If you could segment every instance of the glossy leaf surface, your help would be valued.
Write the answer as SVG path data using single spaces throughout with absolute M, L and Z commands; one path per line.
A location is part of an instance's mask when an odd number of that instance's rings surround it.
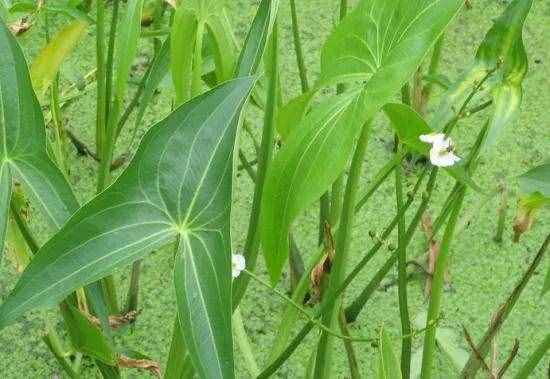
M 203 377 L 233 377 L 232 343 L 230 322 L 231 310 L 231 281 L 229 227 L 234 140 L 236 131 L 236 120 L 254 82 L 252 78 L 242 78 L 227 83 L 185 104 L 148 131 L 130 165 L 112 185 L 79 210 L 55 236 L 43 246 L 24 272 L 15 288 L 0 309 L 0 327 L 4 327 L 29 310 L 54 304 L 71 292 L 143 257 L 153 250 L 179 239 L 185 240 L 180 258 L 185 261 L 185 270 L 194 269 L 193 275 L 183 271 L 181 278 L 178 274 L 176 288 L 184 288 L 184 298 L 193 303 L 193 312 L 185 315 L 190 320 L 183 331 L 194 366 L 205 367 Z M 202 364 L 204 356 L 216 357 L 219 367 Z M 194 345 L 193 341 L 200 341 L 200 345 Z M 197 299 L 208 299 L 204 303 Z
M 4 23 L 0 21 L 0 91 L 0 128 L 1 152 L 0 165 L 1 169 L 0 182 L 0 215 L 1 232 L 6 223 L 9 206 L 9 195 L 12 183 L 12 178 L 16 178 L 24 187 L 33 204 L 42 212 L 52 229 L 58 230 L 78 206 L 76 200 L 62 173 L 49 158 L 46 149 L 45 125 L 40 106 L 34 93 L 26 62 L 19 46 Z M 4 245 L 4 234 L 2 231 L 0 242 L 2 249 Z

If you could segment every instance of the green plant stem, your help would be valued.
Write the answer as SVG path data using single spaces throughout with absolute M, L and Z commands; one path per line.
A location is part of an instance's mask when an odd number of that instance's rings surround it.
M 441 59 L 444 42 L 444 34 L 442 34 L 435 43 L 432 54 L 428 69 L 428 75 L 432 76 L 436 75 L 438 70 Z M 424 106 L 428 101 L 430 96 L 433 88 L 433 83 L 430 82 L 424 86 L 422 93 Z
M 295 0 L 290 0 L 291 18 L 291 22 L 293 37 L 294 48 L 296 56 L 299 76 L 300 80 L 302 93 L 309 91 L 309 85 L 307 75 L 307 71 L 305 63 L 302 45 L 300 37 L 299 23 L 297 13 L 296 7 Z
M 264 286 L 280 297 L 297 310 L 309 320 L 309 322 L 321 329 L 322 331 L 327 333 L 334 337 L 339 338 L 344 340 L 360 342 L 374 342 L 376 339 L 368 338 L 361 338 L 351 337 L 347 335 L 341 334 L 326 326 L 322 322 L 318 321 L 316 317 L 312 315 L 299 304 L 280 291 L 274 288 L 257 276 L 251 272 L 247 270 L 242 270 L 245 274 Z
M 450 253 L 450 248 L 458 218 L 461 210 L 465 192 L 463 188 L 453 205 L 453 209 L 450 215 L 442 240 L 439 253 L 436 261 L 434 274 L 432 280 L 432 285 L 431 294 L 426 325 L 429 325 L 440 317 L 440 311 L 444 281 L 444 277 Z M 426 332 L 424 340 L 423 354 L 421 374 L 421 379 L 427 379 L 431 378 L 433 361 L 434 360 L 436 328 L 432 328 Z
M 250 342 L 247 335 L 239 308 L 237 308 L 233 313 L 232 320 L 233 318 L 233 329 L 237 345 L 243 357 L 248 371 L 250 375 L 254 377 L 258 375 L 260 371 L 256 362 Z
M 205 24 L 203 20 L 199 20 L 197 27 L 193 65 L 193 73 L 191 89 L 193 96 L 199 95 L 202 91 L 202 54 L 203 40 L 205 28 Z
M 485 357 L 493 340 L 511 312 L 521 295 L 527 284 L 530 280 L 541 263 L 550 243 L 550 233 L 546 238 L 526 271 L 523 275 L 519 282 L 514 288 L 504 303 L 499 308 L 492 321 L 476 349 L 482 357 Z M 480 366 L 479 359 L 472 353 L 461 374 L 461 377 L 466 378 L 474 377 Z
M 59 335 L 57 333 L 49 323 L 46 327 L 47 333 L 43 338 L 43 340 L 53 354 L 55 358 L 64 370 L 69 377 L 73 379 L 77 379 L 81 377 L 78 373 L 73 367 L 67 360 L 64 353 Z
M 46 335 L 42 338 L 56 359 L 71 378 L 78 378 L 80 377 L 73 367 L 67 360 L 63 350 L 61 339 L 54 327 L 52 326 L 50 321 L 45 316 L 46 330 Z M 28 246 L 33 256 L 38 252 L 40 247 L 31 232 L 25 220 L 21 216 L 19 211 L 14 203 L 13 198 L 10 202 L 10 212 L 15 221 L 20 232 Z
M 425 168 L 421 173 L 403 208 L 398 213 L 387 226 L 374 246 L 369 250 L 355 267 L 348 275 L 336 293 L 339 294 L 344 291 L 347 287 L 355 278 L 380 248 L 382 247 L 384 239 L 388 237 L 396 226 L 399 218 L 405 213 L 412 203 L 416 194 L 420 187 L 427 171 Z M 309 322 L 302 328 L 289 344 L 276 358 L 272 360 L 268 367 L 267 366 L 257 378 L 266 378 L 273 374 L 292 354 L 313 328 L 314 324 Z M 324 313 L 328 307 L 333 301 L 329 299 L 323 302 L 316 313 L 316 318 Z
M 104 39 L 105 41 L 105 2 L 101 1 L 96 1 L 96 64 L 97 68 L 96 77 L 97 85 L 96 108 L 96 132 L 95 136 L 96 152 L 97 156 L 101 156 L 101 150 L 103 143 L 103 138 L 106 122 L 106 106 L 107 102 L 106 93 L 106 75 L 105 52 Z
M 112 0 L 112 15 L 109 33 L 106 67 L 105 68 L 105 97 L 106 103 L 105 121 L 109 123 L 110 114 L 111 110 L 110 109 L 112 98 L 113 83 L 114 69 L 114 59 L 116 35 L 118 22 L 119 2 L 121 0 Z
M 338 315 L 341 305 L 336 292 L 342 282 L 342 277 L 345 272 L 345 266 L 351 242 L 351 230 L 352 232 L 356 200 L 364 157 L 367 148 L 370 131 L 370 126 L 367 122 L 363 127 L 361 134 L 358 140 L 352 160 L 346 186 L 340 224 L 337 231 L 336 238 L 336 249 L 330 273 L 327 291 L 325 296 L 334 300 L 323 317 L 323 324 L 329 328 L 337 322 Z M 317 350 L 316 361 L 314 376 L 319 379 L 330 377 L 331 367 L 331 344 L 332 338 L 326 333 L 322 333 L 320 339 Z
M 125 314 L 133 311 L 137 311 L 138 307 L 139 295 L 139 285 L 141 269 L 142 261 L 137 259 L 132 265 L 129 289 L 128 290 L 127 300 L 125 310 Z
M 271 348 L 268 362 L 273 362 L 284 349 L 293 330 L 298 314 L 296 308 L 290 304 L 288 304 L 284 311 L 277 329 L 277 333 Z M 310 276 L 311 271 L 324 255 L 325 251 L 324 247 L 320 247 L 316 253 L 312 257 L 308 263 L 307 269 L 304 272 L 292 294 L 291 300 L 296 303 L 302 303 L 307 292 L 309 290 Z
M 117 101 L 112 102 L 113 109 L 111 109 L 112 86 L 114 67 L 114 55 L 116 35 L 118 20 L 119 0 L 113 0 L 113 7 L 107 55 L 107 60 L 105 68 L 105 117 L 106 123 L 102 134 L 100 151 L 101 151 L 99 168 L 97 186 L 98 193 L 104 190 L 109 185 L 111 162 L 115 144 L 114 137 L 114 129 L 118 118 Z M 115 281 L 113 275 L 109 275 L 102 280 L 105 289 L 106 301 L 110 313 L 115 314 L 119 312 Z M 102 96 L 98 91 L 98 103 Z M 100 76 L 98 66 L 98 81 Z M 98 112 L 100 111 L 98 106 Z
M 550 333 L 548 333 L 538 346 L 534 352 L 530 355 L 528 359 L 520 369 L 513 379 L 527 379 L 534 370 L 538 364 L 550 349 Z
M 406 335 L 410 334 L 411 329 L 409 312 L 408 308 L 407 291 L 407 253 L 405 241 L 405 215 L 398 220 L 398 251 L 397 255 L 398 267 L 398 293 L 399 307 L 402 335 Z M 410 375 L 411 347 L 411 339 L 405 339 L 402 341 L 401 358 L 401 371 L 404 379 L 408 379 Z M 395 170 L 395 177 L 396 205 L 398 210 L 403 207 L 403 195 L 402 172 L 401 164 L 398 164 Z M 398 142 L 398 152 L 400 149 Z
M 393 159 L 386 163 L 379 171 L 375 176 L 371 184 L 369 184 L 365 193 L 356 204 L 356 213 L 365 205 L 368 200 L 376 191 L 380 186 L 388 177 L 391 173 L 401 162 L 405 156 L 403 152 L 398 152 Z
M 353 346 L 352 341 L 348 340 L 343 340 L 344 345 L 348 361 L 348 365 L 350 370 L 350 375 L 351 379 L 358 379 L 361 377 L 359 367 L 357 360 L 357 355 Z M 339 326 L 341 331 L 343 335 L 350 337 L 349 329 L 348 328 L 348 324 L 346 320 L 345 313 L 341 307 L 338 317 Z
M 271 57 L 269 73 L 269 84 L 267 89 L 266 106 L 264 117 L 264 124 L 258 157 L 258 162 L 252 206 L 244 249 L 244 255 L 249 269 L 254 270 L 257 260 L 260 245 L 259 222 L 261 203 L 265 179 L 268 166 L 272 159 L 274 144 L 276 119 L 278 103 L 277 98 L 278 76 L 278 24 L 276 20 L 273 27 L 270 47 L 272 51 Z M 235 280 L 233 286 L 233 310 L 237 307 L 243 297 L 250 280 L 249 276 L 242 276 Z
M 431 198 L 436 181 L 438 169 L 434 167 L 431 170 L 425 192 L 422 197 L 422 200 L 406 231 L 402 233 L 402 241 L 399 241 L 397 252 L 390 257 L 379 270 L 363 290 L 351 304 L 346 309 L 346 318 L 348 322 L 354 322 L 372 294 L 379 285 L 381 281 L 395 263 L 401 253 L 401 249 L 406 247 L 410 242 L 427 207 Z M 402 219 L 405 213 L 398 211 L 398 216 L 395 218 L 398 225 L 400 219 Z M 406 202 L 400 209 L 405 208 Z M 382 239 L 386 237 L 383 234 Z M 409 330 L 410 328 L 410 319 L 409 321 Z

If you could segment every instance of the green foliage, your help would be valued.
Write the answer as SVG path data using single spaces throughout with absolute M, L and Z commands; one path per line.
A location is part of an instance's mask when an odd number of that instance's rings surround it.
M 434 129 L 439 130 L 443 128 L 447 122 L 455 116 L 456 107 L 464 101 L 474 86 L 490 73 L 494 71 L 494 78 L 488 82 L 487 91 L 491 94 L 494 105 L 494 113 L 490 123 L 488 135 L 484 148 L 492 147 L 505 126 L 510 123 L 519 108 L 522 97 L 522 82 L 527 70 L 527 58 L 522 37 L 523 25 L 533 2 L 532 0 L 515 0 L 507 6 L 505 11 L 496 21 L 485 37 L 478 49 L 473 64 L 451 87 L 445 95 L 445 100 L 441 103 L 434 116 L 431 124 Z
M 0 21 L 0 57 L 0 135 L 2 142 L 1 174 L 0 208 L 2 230 L 0 246 L 4 247 L 4 236 L 7 219 L 12 178 L 16 179 L 23 184 L 27 194 L 45 217 L 52 229 L 58 229 L 78 206 L 75 198 L 63 175 L 50 159 L 47 153 L 44 121 L 41 109 L 33 90 L 26 62 L 19 46 L 3 22 Z
M 288 231 L 293 220 L 325 192 L 342 172 L 351 155 L 354 143 L 362 128 L 414 73 L 424 56 L 459 10 L 463 2 L 458 0 L 407 2 L 395 2 L 390 5 L 385 1 L 365 0 L 337 26 L 323 47 L 321 77 L 322 83 L 347 81 L 351 78 L 366 80 L 360 91 L 350 91 L 331 100 L 332 113 L 327 111 L 327 103 L 322 104 L 308 114 L 290 135 L 269 169 L 262 207 L 262 241 L 272 283 L 278 280 L 288 255 Z M 437 12 L 432 11 L 437 4 Z
M 232 156 L 236 129 L 234 121 L 253 84 L 253 80 L 245 78 L 225 84 L 179 108 L 166 119 L 149 130 L 131 164 L 113 185 L 79 210 L 60 231 L 43 247 L 25 271 L 16 287 L 0 309 L 0 326 L 5 326 L 30 309 L 52 305 L 77 288 L 101 278 L 113 271 L 145 256 L 154 249 L 163 246 L 177 238 L 182 241 L 177 256 L 177 262 L 185 262 L 185 270 L 181 272 L 181 266 L 176 266 L 179 307 L 192 306 L 192 311 L 180 315 L 183 331 L 196 367 L 201 367 L 202 356 L 216 358 L 220 366 L 203 366 L 207 377 L 232 377 L 232 349 L 230 320 L 231 304 L 229 216 L 231 198 Z

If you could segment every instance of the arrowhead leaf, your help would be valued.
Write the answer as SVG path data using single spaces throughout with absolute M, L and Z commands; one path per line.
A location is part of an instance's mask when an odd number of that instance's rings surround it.
M 360 81 L 362 90 L 354 92 L 355 98 L 346 93 L 324 103 L 309 112 L 288 136 L 286 142 L 268 170 L 262 205 L 262 226 L 261 237 L 272 282 L 277 282 L 288 255 L 288 231 L 293 220 L 325 192 L 344 169 L 351 155 L 355 141 L 366 122 L 373 118 L 380 108 L 391 99 L 414 73 L 426 54 L 464 3 L 460 0 L 436 0 L 409 1 L 363 0 L 336 28 L 329 37 L 322 51 L 321 72 L 321 82 Z
M 4 327 L 29 310 L 54 304 L 76 289 L 94 281 L 146 255 L 154 249 L 180 238 L 190 241 L 191 255 L 203 254 L 201 262 L 210 257 L 211 270 L 204 273 L 196 284 L 196 288 L 206 285 L 210 291 L 225 299 L 231 299 L 230 272 L 230 244 L 227 240 L 231 199 L 232 158 L 236 128 L 236 120 L 253 84 L 253 78 L 242 78 L 227 83 L 185 104 L 149 130 L 130 165 L 110 187 L 80 209 L 54 237 L 44 245 L 22 275 L 14 290 L 0 308 L 0 327 Z M 184 331 L 185 338 L 201 339 L 205 331 L 196 325 L 206 325 L 218 335 L 224 336 L 224 351 L 232 351 L 230 324 L 211 325 L 208 316 L 214 310 L 208 308 L 191 315 L 194 327 Z M 230 318 L 231 306 L 225 300 L 225 309 L 215 309 Z M 200 361 L 199 350 L 189 349 L 195 364 Z M 224 377 L 230 377 L 233 371 L 226 364 L 223 368 Z M 210 354 L 217 354 L 217 345 L 207 345 Z M 224 244 L 216 243 L 221 236 L 225 237 Z M 228 361 L 232 362 L 231 356 L 224 356 Z
M 40 106 L 33 90 L 26 62 L 20 47 L 2 20 L 0 21 L 0 87 L 0 165 L 1 169 L 0 182 L 0 249 L 4 246 L 4 230 L 7 220 L 11 187 L 13 177 L 23 184 L 27 194 L 45 217 L 52 229 L 58 230 L 79 205 L 63 175 L 50 159 L 47 153 L 44 121 Z

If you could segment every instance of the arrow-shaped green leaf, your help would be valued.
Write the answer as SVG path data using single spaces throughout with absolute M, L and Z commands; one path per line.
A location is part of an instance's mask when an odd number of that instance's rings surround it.
M 75 198 L 63 175 L 50 159 L 46 150 L 45 126 L 40 106 L 33 91 L 27 66 L 22 51 L 4 23 L 0 19 L 0 90 L 0 165 L 1 169 L 0 182 L 0 249 L 3 250 L 4 242 L 4 234 L 7 217 L 12 176 L 23 184 L 34 205 L 45 215 L 47 220 L 54 230 L 59 229 L 78 206 Z
M 185 104 L 148 131 L 131 163 L 114 184 L 79 210 L 55 236 L 43 246 L 22 275 L 15 288 L 0 309 L 0 327 L 4 327 L 29 310 L 54 304 L 73 291 L 143 257 L 154 249 L 176 240 L 182 240 L 180 258 L 186 263 L 184 268 L 176 267 L 176 275 L 184 269 L 183 276 L 177 275 L 177 288 L 184 288 L 183 298 L 195 305 L 192 312 L 184 315 L 192 326 L 183 331 L 193 362 L 198 369 L 204 367 L 204 377 L 233 377 L 232 343 L 230 322 L 231 308 L 231 284 L 229 222 L 234 141 L 240 110 L 253 85 L 253 79 L 247 77 L 228 82 Z M 215 357 L 221 366 L 202 365 L 204 357 Z M 196 269 L 192 275 L 187 272 L 192 268 Z M 197 346 L 193 341 L 201 341 Z

